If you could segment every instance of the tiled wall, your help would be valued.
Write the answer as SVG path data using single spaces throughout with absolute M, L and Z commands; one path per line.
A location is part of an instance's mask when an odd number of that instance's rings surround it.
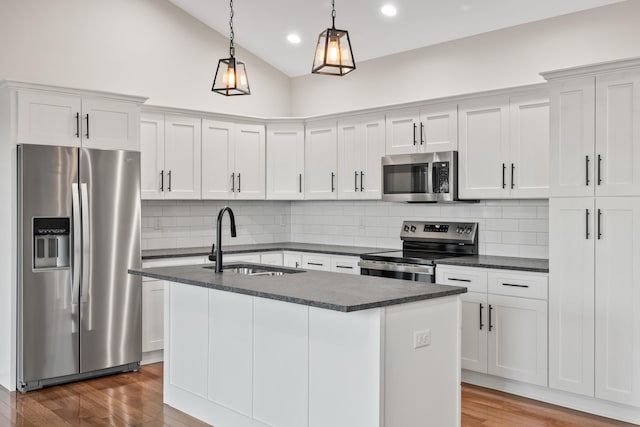
M 348 202 L 332 201 L 322 202 L 304 201 L 291 203 L 291 240 L 301 242 L 327 243 L 388 248 L 400 248 L 399 232 L 403 220 L 443 220 L 479 222 L 479 250 L 480 254 L 542 258 L 548 258 L 548 200 L 515 200 L 513 201 L 484 201 L 472 204 L 418 204 L 392 203 L 377 201 L 354 201 Z
M 412 204 L 375 201 L 233 201 L 228 203 L 234 211 L 238 228 L 238 237 L 231 240 L 229 231 L 228 218 L 224 219 L 223 234 L 223 244 L 264 243 L 290 241 L 313 243 L 326 243 L 387 248 L 401 248 L 399 234 L 402 221 L 410 219 L 421 220 L 445 220 L 479 222 L 479 250 L 480 254 L 548 258 L 548 200 L 515 200 L 511 201 L 484 201 L 472 204 Z M 142 201 L 142 248 L 147 249 L 209 246 L 215 239 L 215 223 L 218 211 L 227 203 L 223 201 Z
M 229 221 L 226 213 L 223 222 L 223 243 L 229 244 L 268 243 L 290 241 L 290 202 L 254 201 L 142 201 L 142 249 L 197 247 L 209 246 L 214 242 L 217 214 L 222 207 L 229 205 L 234 212 L 238 237 L 231 239 Z

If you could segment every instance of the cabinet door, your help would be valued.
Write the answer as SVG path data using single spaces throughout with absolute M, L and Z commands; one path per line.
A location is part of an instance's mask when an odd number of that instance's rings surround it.
M 549 188 L 549 101 L 547 92 L 510 97 L 510 155 L 511 161 L 509 166 L 511 198 L 548 198 Z
M 419 143 L 418 138 L 418 131 L 419 115 L 417 111 L 413 110 L 403 110 L 387 114 L 386 119 L 386 154 L 401 154 L 418 152 Z
M 489 294 L 488 330 L 488 373 L 494 375 L 547 387 L 547 301 L 495 295 Z
M 359 199 L 361 194 L 360 189 L 360 172 L 363 170 L 360 149 L 362 145 L 362 127 L 358 118 L 353 120 L 342 121 L 338 123 L 337 132 L 338 156 L 337 154 L 338 174 L 338 199 Z
M 83 136 L 82 147 L 110 150 L 119 150 L 140 151 L 139 134 L 139 107 L 135 103 L 97 98 L 82 98 Z
M 237 177 L 236 199 L 253 200 L 265 200 L 265 132 L 264 125 L 236 124 L 235 129 L 234 153 L 235 165 L 234 169 Z
M 288 267 L 298 268 L 302 268 L 302 255 L 297 253 L 285 252 L 284 251 L 283 258 L 283 266 Z
M 219 199 L 226 200 L 234 197 L 236 181 L 234 172 L 233 178 L 229 158 L 232 151 L 234 135 L 234 128 L 232 123 L 207 120 L 202 120 L 202 199 Z
M 461 296 L 462 325 L 461 340 L 461 367 L 465 369 L 483 373 L 487 373 L 487 330 L 488 332 L 487 317 L 488 308 L 487 299 L 487 294 L 481 293 L 470 292 Z
M 477 101 L 472 101 L 460 105 L 459 114 L 459 197 L 468 199 L 481 198 L 504 198 L 509 197 L 507 165 L 509 161 L 509 114 L 507 97 L 495 97 Z
M 267 128 L 267 138 L 266 155 L 267 159 L 266 172 L 267 199 L 274 200 L 297 200 L 304 199 L 304 189 L 303 185 L 304 171 L 304 126 L 300 124 L 274 125 L 269 124 Z
M 334 123 L 321 125 L 316 124 L 308 126 L 305 133 L 305 170 L 306 174 L 305 185 L 305 199 L 337 199 L 337 151 L 336 126 Z
M 550 196 L 561 197 L 584 197 L 594 195 L 594 175 L 595 107 L 595 86 L 593 77 L 567 81 L 555 82 L 550 85 Z
M 381 194 L 382 183 L 381 172 L 381 159 L 384 154 L 385 146 L 385 123 L 384 116 L 374 116 L 362 120 L 362 135 L 360 153 L 362 164 L 362 170 L 360 170 L 360 190 L 361 198 L 368 199 L 381 200 Z
M 140 126 L 141 168 L 141 197 L 143 200 L 154 199 L 163 199 L 165 186 L 164 177 L 164 157 L 165 143 L 164 114 L 146 113 L 141 115 Z
M 601 75 L 596 77 L 596 159 L 596 195 L 601 196 L 627 195 L 634 196 L 640 196 L 640 72 L 635 70 Z
M 550 200 L 549 259 L 549 387 L 556 389 L 590 396 L 594 395 L 594 316 L 595 264 L 594 241 L 596 237 L 595 226 L 594 198 L 552 198 Z
M 432 152 L 451 151 L 458 150 L 458 112 L 456 103 L 449 105 L 438 105 L 430 106 L 421 110 L 420 117 L 420 141 L 422 150 L 426 152 Z
M 147 281 L 143 279 L 142 286 L 142 352 L 148 352 L 164 349 L 164 303 L 165 281 L 153 280 Z
M 640 292 L 640 198 L 599 198 L 596 202 L 597 213 L 596 242 L 596 283 L 595 294 L 596 322 L 595 373 L 595 397 L 640 407 Z
M 77 96 L 53 93 L 25 91 L 18 91 L 17 96 L 17 143 L 29 144 L 56 145 L 80 147 L 81 143 L 81 98 Z
M 201 120 L 196 118 L 165 116 L 165 182 L 166 186 L 165 199 L 201 199 Z

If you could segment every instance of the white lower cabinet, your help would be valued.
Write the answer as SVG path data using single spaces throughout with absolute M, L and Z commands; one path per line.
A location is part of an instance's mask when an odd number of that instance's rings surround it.
M 283 256 L 283 266 L 287 267 L 298 268 L 302 268 L 302 254 L 300 253 L 284 251 Z
M 260 257 L 260 262 L 263 264 L 278 266 L 282 266 L 283 264 L 283 256 L 282 252 L 277 251 L 279 252 L 270 252 L 262 253 Z
M 640 316 L 637 309 L 640 304 L 640 198 L 636 197 L 552 198 L 550 204 L 550 332 L 549 356 L 550 366 L 550 387 L 640 408 Z
M 436 269 L 436 283 L 468 287 L 469 292 L 461 296 L 462 306 L 462 333 L 461 364 L 464 369 L 547 387 L 547 275 L 540 273 L 518 272 L 505 270 L 447 266 L 438 265 Z
M 146 280 L 146 277 L 142 282 L 142 322 L 143 326 L 142 333 L 142 352 L 145 353 L 164 349 L 164 302 L 165 282 L 161 280 Z

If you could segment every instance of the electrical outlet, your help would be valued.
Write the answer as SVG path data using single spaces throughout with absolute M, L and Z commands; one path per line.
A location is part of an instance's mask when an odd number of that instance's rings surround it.
M 427 330 L 415 331 L 414 334 L 414 338 L 413 343 L 414 349 L 425 347 L 431 345 L 431 338 L 430 331 L 428 328 Z

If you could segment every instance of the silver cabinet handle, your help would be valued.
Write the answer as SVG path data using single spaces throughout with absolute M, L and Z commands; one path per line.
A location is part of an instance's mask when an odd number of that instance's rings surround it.
M 76 138 L 80 138 L 80 114 L 81 113 L 77 112 L 75 117 L 76 121 L 76 132 L 75 134 Z
M 235 172 L 231 174 L 232 186 L 231 191 L 234 192 L 235 192 Z
M 160 174 L 161 180 L 160 191 L 163 192 L 164 190 L 164 170 L 161 170 Z
M 360 191 L 362 192 L 364 191 L 363 182 L 364 173 L 362 170 L 360 173 Z
M 585 238 L 588 240 L 590 236 L 589 227 L 589 221 L 590 213 L 589 209 L 585 209 Z
M 588 155 L 586 155 L 585 158 L 585 166 L 586 178 L 585 183 L 586 181 L 586 186 L 588 186 L 590 185 L 589 172 L 589 166 L 590 160 Z
M 241 191 L 241 175 L 242 174 L 238 173 L 238 193 L 242 192 Z
M 172 172 L 170 169 L 168 172 L 168 184 L 167 191 L 170 192 L 172 191 Z
M 597 185 L 601 185 L 602 181 L 601 176 L 601 169 L 602 157 L 599 153 L 597 156 Z
M 511 189 L 514 189 L 514 173 L 515 167 L 514 163 L 511 163 Z

